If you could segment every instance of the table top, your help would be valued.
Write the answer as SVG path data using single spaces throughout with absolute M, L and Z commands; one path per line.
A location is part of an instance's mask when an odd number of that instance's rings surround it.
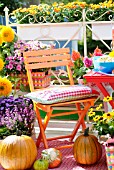
M 110 75 L 111 74 L 107 75 L 109 74 L 103 74 L 98 72 L 92 71 L 90 71 L 90 72 L 84 75 L 84 78 L 89 82 L 97 82 L 95 81 L 100 82 L 107 82 L 114 83 L 114 74 Z

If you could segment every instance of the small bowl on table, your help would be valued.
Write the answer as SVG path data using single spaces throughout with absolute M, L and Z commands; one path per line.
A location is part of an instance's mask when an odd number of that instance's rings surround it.
M 104 56 L 106 55 L 102 56 L 93 57 L 93 61 L 94 69 L 97 71 L 104 72 L 102 73 L 112 74 L 114 69 L 114 58 L 112 58 L 108 56 Z

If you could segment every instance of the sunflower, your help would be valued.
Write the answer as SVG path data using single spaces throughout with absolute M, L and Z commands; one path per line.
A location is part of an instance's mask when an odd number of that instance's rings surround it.
M 14 32 L 12 28 L 7 26 L 4 26 L 1 31 L 1 36 L 3 40 L 3 41 L 8 42 L 12 42 L 14 39 Z
M 4 63 L 2 59 L 0 57 L 0 71 L 3 69 L 4 65 Z
M 5 96 L 9 95 L 9 94 L 12 90 L 12 83 L 5 77 L 0 77 L 0 96 Z
M 108 120 L 112 118 L 112 114 L 111 116 L 110 112 L 105 113 L 103 114 L 103 118 Z
M 2 45 L 3 41 L 1 34 L 0 35 L 0 45 Z

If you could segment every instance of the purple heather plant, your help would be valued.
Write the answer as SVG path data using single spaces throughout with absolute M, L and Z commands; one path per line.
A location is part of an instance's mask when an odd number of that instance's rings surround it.
M 8 97 L 4 97 L 0 98 L 0 132 L 0 138 L 4 138 L 4 136 L 7 136 L 12 134 L 16 134 L 17 129 L 22 131 L 22 134 L 31 136 L 32 135 L 32 131 L 34 126 L 35 116 L 35 112 L 33 108 L 33 104 L 31 100 L 27 98 L 21 96 L 17 98 L 12 97 L 14 96 L 10 96 Z M 5 130 L 5 134 L 4 132 Z

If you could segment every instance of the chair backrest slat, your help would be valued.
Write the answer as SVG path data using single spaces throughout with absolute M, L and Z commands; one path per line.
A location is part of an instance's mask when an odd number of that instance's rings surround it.
M 61 61 L 55 62 L 57 61 L 53 62 L 49 62 L 39 63 L 32 64 L 32 63 L 30 64 L 26 64 L 25 68 L 28 69 L 33 69 L 44 68 L 48 68 L 61 66 L 65 66 L 69 64 L 71 62 L 67 61 L 63 61 L 65 62 Z
M 51 49 L 47 50 L 49 49 L 35 51 L 32 51 L 32 55 L 35 56 L 37 56 L 40 55 L 38 56 L 42 55 L 40 56 L 45 55 L 57 54 L 61 54 L 68 53 L 70 52 L 69 48 L 59 48 L 59 50 L 57 49 Z M 27 52 L 23 52 L 25 53 L 27 57 L 31 56 L 31 51 L 25 51 Z M 24 56 L 25 56 L 25 55 L 24 54 Z
M 27 63 L 28 63 L 35 62 L 33 63 L 37 62 L 35 63 L 40 62 L 41 63 L 42 62 L 46 62 L 57 61 L 61 60 L 64 61 L 70 59 L 70 54 L 64 54 L 66 53 L 59 55 L 60 54 L 56 55 L 50 55 L 46 56 L 48 55 L 44 56 L 46 55 L 41 56 L 37 56 L 25 57 L 24 61 Z
M 60 48 L 58 49 L 54 49 L 42 50 L 32 51 L 28 51 L 23 53 L 24 59 L 25 67 L 27 71 L 27 74 L 29 82 L 30 90 L 33 91 L 35 90 L 33 83 L 32 76 L 32 69 L 34 72 L 34 69 L 48 68 L 52 68 L 62 66 L 66 66 L 69 80 L 70 84 L 73 85 L 74 83 L 72 75 L 72 72 L 70 66 L 71 63 L 70 50 L 69 48 Z

